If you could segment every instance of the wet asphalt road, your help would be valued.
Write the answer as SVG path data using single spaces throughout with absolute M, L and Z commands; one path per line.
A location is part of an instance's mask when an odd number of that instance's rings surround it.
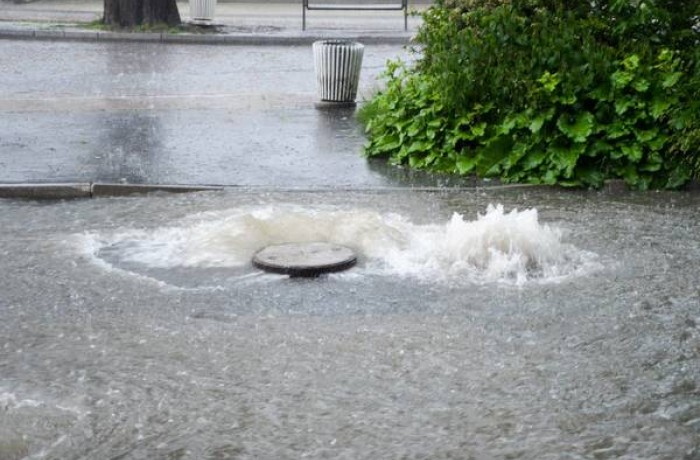
M 700 291 L 696 288 L 700 257 L 698 195 L 658 193 L 616 196 L 594 193 L 497 190 L 430 193 L 412 191 L 263 193 L 234 190 L 196 194 L 64 201 L 52 203 L 0 199 L 0 419 L 0 459 L 301 459 L 697 459 L 700 453 Z M 490 203 L 503 203 L 507 210 L 537 206 L 542 223 L 563 229 L 566 242 L 596 254 L 600 268 L 558 282 L 513 284 L 473 282 L 465 275 L 445 281 L 375 268 L 369 253 L 349 272 L 308 281 L 263 274 L 248 265 L 238 271 L 199 266 L 151 266 L 118 257 L 137 249 L 155 251 L 180 234 L 193 246 L 214 243 L 210 258 L 238 249 L 233 222 L 242 211 L 247 229 L 266 208 L 287 205 L 317 219 L 329 206 L 341 213 L 397 213 L 416 223 L 442 226 L 456 210 L 471 220 Z M 286 218 L 272 218 L 265 227 L 273 239 L 316 230 Z M 152 246 L 133 245 L 109 246 L 115 234 L 154 236 Z M 375 225 L 354 225 L 358 241 L 376 236 Z
M 311 47 L 268 47 L 171 45 L 140 43 L 88 43 L 0 40 L 0 180 L 7 183 L 28 182 L 104 181 L 108 182 L 202 184 L 286 187 L 379 187 L 400 184 L 381 166 L 370 164 L 360 155 L 364 138 L 352 110 L 320 111 L 314 108 L 316 93 Z M 380 84 L 377 79 L 387 59 L 407 55 L 401 45 L 366 46 L 358 100 L 366 99 Z

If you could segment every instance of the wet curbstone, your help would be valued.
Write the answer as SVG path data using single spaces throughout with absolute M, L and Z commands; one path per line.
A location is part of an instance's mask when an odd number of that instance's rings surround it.
M 155 192 L 176 193 L 186 193 L 206 191 L 216 191 L 223 190 L 223 187 L 213 186 L 166 185 L 136 184 L 101 183 L 93 183 L 91 186 L 91 197 L 102 197 L 125 196 L 137 194 L 143 194 Z
M 91 198 L 91 185 L 88 183 L 63 183 L 61 184 L 0 184 L 0 198 L 21 198 L 25 199 L 50 200 L 66 199 L 87 198 Z
M 297 34 L 293 33 L 279 34 L 194 34 L 144 33 L 82 30 L 70 30 L 20 29 L 4 28 L 0 24 L 0 39 L 25 39 L 46 40 L 124 42 L 156 42 L 176 44 L 242 45 L 253 46 L 301 46 L 310 45 L 319 40 L 327 39 L 330 37 L 313 34 Z M 379 35 L 350 37 L 350 39 L 369 45 L 408 45 L 411 41 L 411 36 L 407 34 Z
M 99 40 L 99 32 L 92 32 L 77 30 L 65 30 L 63 33 L 63 39 L 67 40 L 78 41 L 94 41 Z
M 48 183 L 44 184 L 0 184 L 0 198 L 21 199 L 50 200 L 126 196 L 138 194 L 145 194 L 154 192 L 173 193 L 186 193 L 208 191 L 219 191 L 225 188 L 218 186 L 169 185 L 134 184 L 102 183 Z
M 48 30 L 38 29 L 34 31 L 34 38 L 42 40 L 50 40 L 65 39 L 64 30 Z
M 103 41 L 111 41 L 152 42 L 157 42 L 162 41 L 162 34 L 149 32 L 139 33 L 116 32 L 110 31 L 101 31 L 97 33 L 97 39 Z
M 11 39 L 31 39 L 35 38 L 35 31 L 32 29 L 0 29 L 0 38 Z

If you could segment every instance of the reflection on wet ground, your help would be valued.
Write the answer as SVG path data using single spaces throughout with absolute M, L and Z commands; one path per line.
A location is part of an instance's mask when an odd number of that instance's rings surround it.
M 0 458 L 200 458 L 696 458 L 700 453 L 700 292 L 696 286 L 700 262 L 699 194 L 613 194 L 533 189 L 282 193 L 242 189 L 190 195 L 103 199 L 48 204 L 7 200 L 0 202 L 2 288 L 0 342 Z M 442 254 L 434 260 L 410 258 L 424 267 L 429 277 L 372 257 L 373 244 L 392 250 L 392 242 L 454 229 L 456 240 L 479 230 L 467 223 L 486 218 L 488 205 L 500 203 L 514 221 L 492 214 L 489 222 L 526 246 L 538 238 L 518 239 L 519 235 L 556 235 L 562 245 L 593 257 L 593 269 L 550 281 L 473 278 L 466 267 Z M 172 264 L 189 247 L 206 247 L 208 234 L 212 259 L 223 260 L 244 242 L 236 234 L 243 220 L 259 229 L 267 217 L 268 235 L 313 233 L 352 215 L 335 233 L 364 244 L 364 258 L 356 269 L 312 281 L 260 273 L 248 265 Z M 454 269 L 454 277 L 437 278 L 431 268 L 444 262 Z M 110 246 L 115 237 L 131 232 L 131 247 Z M 465 225 L 448 226 L 455 211 L 463 216 Z M 204 232 L 210 222 L 231 232 Z M 182 244 L 168 246 L 168 235 L 179 237 Z M 526 210 L 537 208 L 537 226 Z M 533 246 L 536 255 L 550 247 Z

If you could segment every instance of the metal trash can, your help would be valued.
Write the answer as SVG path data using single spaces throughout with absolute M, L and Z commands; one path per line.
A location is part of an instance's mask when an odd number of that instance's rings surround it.
M 364 49 L 364 45 L 360 43 L 346 40 L 322 40 L 313 43 L 314 63 L 317 81 L 317 88 L 322 102 L 354 104 L 357 93 Z
M 213 22 L 215 14 L 216 0 L 189 0 L 190 17 L 193 23 L 199 23 L 208 24 Z

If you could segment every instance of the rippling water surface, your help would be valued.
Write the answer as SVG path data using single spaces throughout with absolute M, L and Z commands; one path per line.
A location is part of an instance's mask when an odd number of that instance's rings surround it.
M 697 194 L 611 194 L 528 189 L 480 190 L 275 193 L 248 191 L 48 203 L 1 201 L 0 268 L 0 458 L 198 458 L 696 458 L 700 457 L 700 198 Z M 361 257 L 357 268 L 338 274 L 305 281 L 261 272 L 249 265 L 250 256 L 267 243 L 327 240 L 352 246 Z

